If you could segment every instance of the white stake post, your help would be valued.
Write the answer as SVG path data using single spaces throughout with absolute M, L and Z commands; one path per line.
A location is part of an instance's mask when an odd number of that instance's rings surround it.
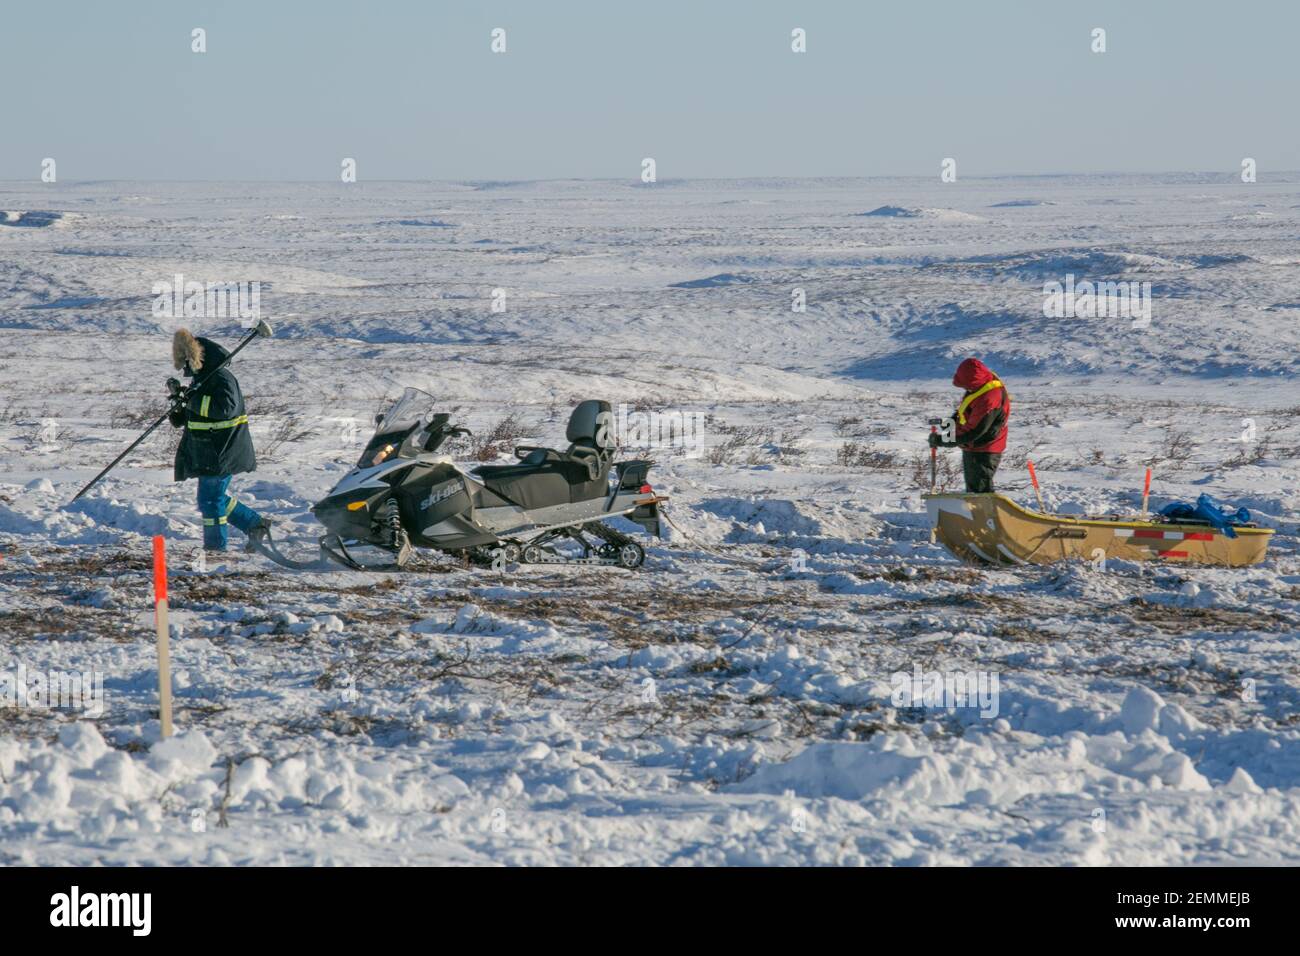
M 172 718 L 167 583 L 165 548 L 163 536 L 153 536 L 153 557 L 154 591 L 158 652 L 158 665 L 160 700 L 160 717 L 163 739 L 168 738 L 173 734 Z

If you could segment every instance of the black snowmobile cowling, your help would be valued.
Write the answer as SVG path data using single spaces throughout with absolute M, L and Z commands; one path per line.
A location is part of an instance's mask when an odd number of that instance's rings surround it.
M 414 548 L 429 548 L 463 555 L 476 563 L 574 563 L 640 567 L 645 551 L 631 536 L 605 523 L 624 516 L 650 534 L 661 536 L 658 506 L 663 500 L 648 483 L 650 460 L 613 461 L 613 416 L 608 402 L 592 400 L 577 405 L 565 433 L 570 444 L 564 451 L 536 446 L 518 446 L 515 464 L 481 466 L 466 472 L 440 451 L 447 439 L 470 432 L 451 423 L 446 413 L 434 413 L 434 396 L 410 387 L 379 421 L 356 465 L 311 511 L 329 532 L 320 544 L 324 556 L 352 567 L 377 567 L 356 561 L 349 549 L 363 545 L 381 549 L 394 557 L 384 568 L 402 566 Z M 566 542 L 578 548 L 576 557 L 558 550 Z M 267 548 L 258 548 L 274 559 L 298 567 Z

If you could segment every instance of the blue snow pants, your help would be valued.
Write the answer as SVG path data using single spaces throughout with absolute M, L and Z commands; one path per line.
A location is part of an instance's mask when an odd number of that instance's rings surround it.
M 257 512 L 227 495 L 227 489 L 231 480 L 231 475 L 198 477 L 197 505 L 203 519 L 204 549 L 210 551 L 222 551 L 226 549 L 228 538 L 228 525 L 232 524 L 246 534 L 261 521 L 261 516 Z

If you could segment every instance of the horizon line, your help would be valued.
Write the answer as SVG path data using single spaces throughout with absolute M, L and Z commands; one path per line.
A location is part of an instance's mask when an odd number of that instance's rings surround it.
M 335 178 L 305 179 L 241 179 L 93 178 L 59 180 L 53 183 L 42 182 L 39 177 L 22 179 L 0 179 L 0 184 L 38 184 L 42 186 L 85 185 L 100 183 L 146 183 L 283 184 L 287 185 L 332 184 L 347 186 L 369 183 L 521 184 L 579 182 L 604 183 L 624 183 L 646 188 L 660 183 L 703 182 L 776 181 L 785 180 L 808 181 L 935 180 L 937 175 L 897 174 L 842 175 L 799 174 L 763 174 L 731 176 L 667 176 L 658 178 L 655 183 L 643 183 L 636 177 L 592 176 L 566 176 L 523 178 L 505 177 L 459 178 L 371 178 L 345 183 Z M 1142 171 L 1113 170 L 1088 172 L 1055 172 L 962 174 L 957 180 L 1054 179 L 1077 177 L 1097 177 L 1221 176 L 1239 180 L 1240 170 L 1187 170 L 1169 169 Z M 1259 181 L 1267 177 L 1300 176 L 1300 169 L 1258 172 Z

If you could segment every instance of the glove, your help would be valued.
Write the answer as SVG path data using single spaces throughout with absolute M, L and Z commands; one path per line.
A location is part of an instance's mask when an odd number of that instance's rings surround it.
M 181 403 L 176 403 L 171 406 L 168 413 L 168 420 L 171 425 L 176 428 L 181 428 L 185 426 L 187 422 L 187 415 L 185 407 Z
M 937 431 L 929 434 L 928 439 L 928 443 L 931 448 L 943 447 L 942 436 Z

